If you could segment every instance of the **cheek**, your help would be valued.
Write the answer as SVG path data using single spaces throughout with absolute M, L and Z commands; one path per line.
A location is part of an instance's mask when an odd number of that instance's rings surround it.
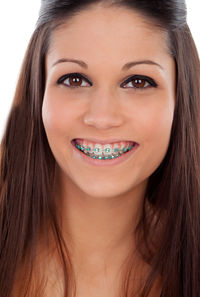
M 159 146 L 159 144 L 165 143 L 169 141 L 171 130 L 173 118 L 173 112 L 166 110 L 162 110 L 159 112 L 153 113 L 151 117 L 147 118 L 148 120 L 145 124 L 144 122 L 145 128 L 145 140 L 153 145 L 154 140 L 155 142 L 154 144 Z
M 173 98 L 170 100 L 169 96 L 163 96 L 161 99 L 152 101 L 151 103 L 140 109 L 143 111 L 137 114 L 137 130 L 139 131 L 139 135 L 140 139 L 137 140 L 141 142 L 141 156 L 140 160 L 146 164 L 146 166 L 154 170 L 157 168 L 164 158 L 166 154 L 169 144 L 172 125 L 174 112 L 174 102 Z M 149 169 L 149 173 L 151 173 Z
M 137 114 L 135 121 L 135 125 L 138 137 L 138 141 L 141 146 L 137 157 L 136 166 L 142 177 L 144 179 L 150 176 L 159 166 L 163 160 L 167 152 L 169 144 L 172 124 L 173 120 L 174 108 L 173 101 L 169 102 L 169 98 L 163 98 L 159 101 L 152 100 L 151 104 L 147 104 L 140 109 Z
M 59 97 L 58 95 L 51 91 L 52 92 L 46 92 L 44 96 L 42 108 L 42 117 L 45 128 L 47 134 L 54 134 L 57 136 L 70 131 L 67 131 L 71 125 L 74 115 L 72 106 L 66 102 L 65 98 Z
M 168 142 L 170 136 L 173 119 L 174 113 L 174 99 L 168 95 L 168 97 L 165 93 L 165 97 L 164 95 L 149 101 L 146 105 L 141 108 L 142 112 L 138 115 L 140 119 L 138 121 L 139 125 L 138 129 L 140 129 L 144 139 L 142 139 L 146 142 L 153 144 L 153 141 L 155 141 L 155 145 L 159 145 L 158 141 L 159 142 Z
M 72 108 L 65 103 L 64 102 L 61 97 L 59 97 L 51 91 L 49 94 L 46 92 L 43 99 L 42 112 L 42 119 L 44 127 L 50 148 L 55 158 L 58 162 L 62 163 L 64 158 L 66 157 L 63 148 L 64 147 L 69 144 L 69 136 L 72 128 L 73 118 Z

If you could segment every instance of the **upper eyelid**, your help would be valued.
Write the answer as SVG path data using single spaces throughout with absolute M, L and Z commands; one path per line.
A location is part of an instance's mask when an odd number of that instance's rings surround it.
M 135 74 L 136 75 L 131 75 L 127 77 L 124 80 L 123 78 L 123 82 L 120 85 L 120 86 L 126 84 L 131 81 L 131 79 L 139 77 L 141 79 L 147 80 L 150 84 L 152 86 L 153 86 L 157 87 L 158 85 L 155 80 L 150 77 L 149 77 L 145 75 Z M 90 81 L 84 74 L 80 73 L 72 72 L 73 73 L 69 73 L 62 76 L 57 80 L 57 83 L 63 83 L 60 81 L 62 81 L 70 77 L 71 76 L 79 76 L 84 79 L 90 84 L 93 85 Z

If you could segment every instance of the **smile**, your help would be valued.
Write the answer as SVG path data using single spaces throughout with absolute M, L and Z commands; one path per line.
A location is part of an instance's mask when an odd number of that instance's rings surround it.
M 117 158 L 126 153 L 132 149 L 133 149 L 136 144 L 136 143 L 133 142 L 128 144 L 129 145 L 121 144 L 123 145 L 115 144 L 107 144 L 101 145 L 103 144 L 99 144 L 91 145 L 93 144 L 83 145 L 81 144 L 76 142 L 76 139 L 75 141 L 75 146 L 82 152 L 90 157 L 90 158 L 102 160 L 106 160 L 113 159 Z
M 127 141 L 120 142 L 116 143 L 104 144 L 106 143 L 94 143 L 85 141 L 82 139 L 74 139 L 73 141 L 72 139 L 72 144 L 75 150 L 76 154 L 75 154 L 79 159 L 84 161 L 92 165 L 101 166 L 110 166 L 122 163 L 130 157 L 136 151 L 139 146 L 139 144 L 135 142 Z

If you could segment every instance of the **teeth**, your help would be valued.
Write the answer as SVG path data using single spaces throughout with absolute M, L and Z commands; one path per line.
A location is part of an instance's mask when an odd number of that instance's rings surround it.
M 92 156 L 96 156 L 97 158 L 102 156 L 103 157 L 109 157 L 113 156 L 113 158 L 121 155 L 126 152 L 128 147 L 134 146 L 134 143 L 132 142 L 124 142 L 108 144 L 102 144 L 87 142 L 86 140 L 78 139 L 79 140 L 75 140 L 76 145 L 78 145 L 83 148 L 81 150 L 81 151 L 88 155 Z
M 106 155 L 110 155 L 112 151 L 112 146 L 111 144 L 103 145 L 99 144 L 95 144 L 94 146 L 93 144 L 93 148 L 92 152 L 94 152 L 94 154 L 98 156 L 103 154 L 101 153 L 104 153 Z

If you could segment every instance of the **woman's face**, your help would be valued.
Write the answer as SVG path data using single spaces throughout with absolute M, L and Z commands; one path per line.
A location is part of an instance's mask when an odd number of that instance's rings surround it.
M 123 8 L 108 8 L 96 6 L 80 13 L 53 32 L 48 53 L 46 57 L 46 84 L 42 112 L 43 121 L 49 144 L 60 171 L 67 183 L 85 194 L 94 197 L 118 196 L 134 190 L 141 185 L 146 185 L 149 177 L 157 168 L 165 157 L 169 143 L 174 111 L 175 99 L 175 64 L 173 58 L 168 54 L 165 33 L 147 22 L 148 20 L 137 13 Z M 78 152 L 70 142 L 74 139 L 90 140 L 95 139 L 94 144 L 104 140 L 108 145 L 112 140 L 127 141 L 132 141 L 138 144 L 134 151 L 124 161 L 108 166 L 109 160 L 102 167 L 88 162 L 89 157 L 83 159 L 83 152 Z M 59 81 L 60 78 L 71 73 L 78 73 L 78 78 L 66 78 Z M 82 62 L 66 61 L 71 59 L 81 60 Z M 130 68 L 123 65 L 134 62 Z M 103 160 L 95 160 L 100 164 Z

